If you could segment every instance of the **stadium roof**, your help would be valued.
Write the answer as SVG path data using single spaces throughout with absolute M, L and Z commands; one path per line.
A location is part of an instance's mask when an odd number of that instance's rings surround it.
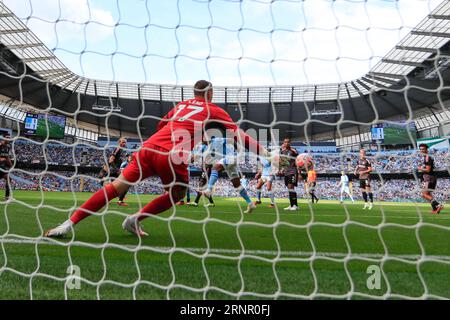
M 285 112 L 281 108 L 276 108 L 277 120 L 303 123 L 315 115 L 326 115 L 326 120 L 322 119 L 317 123 L 311 124 L 311 135 L 331 130 L 329 125 L 320 122 L 335 123 L 344 115 L 342 127 L 356 124 L 345 124 L 345 120 L 369 124 L 374 119 L 373 114 L 381 119 L 399 115 L 409 118 L 417 116 L 410 111 L 422 110 L 447 99 L 448 93 L 444 89 L 448 79 L 447 68 L 450 63 L 448 47 L 450 35 L 450 1 L 444 1 L 426 17 L 396 46 L 364 76 L 356 80 L 340 83 L 315 85 L 242 87 L 215 87 L 214 102 L 220 104 L 266 104 L 266 109 L 259 107 L 260 111 L 241 120 L 248 121 L 248 126 L 255 124 L 267 125 L 270 121 L 260 119 L 273 112 L 271 103 L 281 104 L 290 103 L 291 109 Z M 0 61 L 0 93 L 27 102 L 40 108 L 51 106 L 60 111 L 73 114 L 81 112 L 84 120 L 105 126 L 104 113 L 111 111 L 120 118 L 105 125 L 135 132 L 140 130 L 134 121 L 127 121 L 141 114 L 159 118 L 167 111 L 165 106 L 156 112 L 137 107 L 140 103 L 135 101 L 159 101 L 176 102 L 193 96 L 192 86 L 184 86 L 105 81 L 86 78 L 73 73 L 35 36 L 19 18 L 2 3 L 0 3 L 0 42 L 2 46 Z M 306 133 L 302 128 L 298 130 L 289 126 L 294 135 Z M 374 102 L 372 96 L 377 96 L 378 103 Z M 298 119 L 293 115 L 302 113 Z M 105 98 L 103 102 L 98 98 Z

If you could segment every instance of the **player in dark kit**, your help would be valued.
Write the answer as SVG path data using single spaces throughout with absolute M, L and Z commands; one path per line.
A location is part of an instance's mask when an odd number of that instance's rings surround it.
M 362 193 L 365 204 L 363 209 L 367 209 L 367 207 L 370 211 L 373 207 L 373 194 L 371 190 L 370 181 L 370 173 L 372 170 L 372 166 L 368 159 L 366 158 L 366 154 L 364 149 L 360 149 L 360 157 L 357 164 L 354 174 L 359 176 L 360 185 L 360 189 Z M 370 199 L 370 203 L 368 203 L 368 198 Z
M 422 174 L 423 183 L 422 196 L 425 199 L 430 202 L 432 209 L 431 214 L 438 214 L 444 209 L 443 205 L 436 201 L 431 193 L 434 191 L 437 185 L 437 178 L 434 171 L 434 160 L 432 156 L 428 154 L 428 147 L 426 144 L 422 144 L 418 147 L 423 156 L 422 165 L 418 167 L 418 171 Z
M 291 140 L 288 138 L 284 139 L 280 154 L 281 157 L 285 157 L 289 164 L 283 171 L 285 184 L 288 189 L 289 193 L 290 206 L 283 209 L 289 211 L 294 211 L 298 210 L 298 206 L 297 193 L 295 188 L 298 184 L 298 172 L 296 164 L 296 157 L 298 156 L 298 152 L 293 148 L 291 146 Z
M 123 162 L 122 159 L 126 156 L 126 152 L 124 149 L 126 146 L 127 140 L 124 138 L 120 138 L 118 141 L 118 147 L 115 148 L 113 152 L 110 156 L 108 160 L 108 164 L 103 166 L 99 174 L 99 178 L 101 179 L 101 185 L 103 186 L 105 177 L 116 178 L 120 177 L 121 171 L 121 166 Z M 127 191 L 120 195 L 117 204 L 121 206 L 129 206 L 124 201 Z
M 10 186 L 9 182 L 8 173 L 9 169 L 12 167 L 12 163 L 10 157 L 10 150 L 11 148 L 9 142 L 9 136 L 6 136 L 0 140 L 0 179 L 4 179 L 5 181 L 5 200 L 8 200 L 10 196 Z

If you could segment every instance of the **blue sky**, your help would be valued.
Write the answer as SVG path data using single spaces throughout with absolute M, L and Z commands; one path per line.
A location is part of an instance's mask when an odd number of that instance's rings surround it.
M 307 0 L 303 1 L 283 0 L 272 1 L 254 0 L 235 1 L 227 0 L 51 0 L 3 0 L 72 71 L 89 78 L 136 82 L 190 84 L 198 78 L 208 79 L 217 85 L 276 85 L 338 82 L 354 79 L 363 75 L 374 65 L 434 8 L 441 0 L 400 0 L 396 1 L 378 0 L 361 1 L 353 0 Z

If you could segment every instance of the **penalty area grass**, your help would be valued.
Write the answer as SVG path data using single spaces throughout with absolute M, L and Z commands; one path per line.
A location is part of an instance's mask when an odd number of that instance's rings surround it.
M 91 193 L 13 191 L 14 200 L 0 203 L 0 299 L 239 299 L 352 298 L 423 298 L 450 298 L 450 214 L 431 215 L 428 204 L 376 202 L 372 211 L 362 210 L 362 203 L 323 201 L 313 205 L 300 199 L 300 210 L 295 212 L 282 210 L 288 205 L 286 199 L 277 200 L 277 208 L 269 208 L 267 198 L 251 215 L 244 215 L 245 203 L 237 198 L 215 198 L 215 208 L 178 206 L 164 213 L 144 220 L 143 227 L 151 236 L 141 240 L 122 230 L 121 224 L 126 215 L 134 213 L 154 197 L 147 195 L 129 195 L 126 201 L 130 207 L 120 207 L 113 201 L 97 215 L 85 219 L 64 239 L 48 240 L 41 237 L 44 230 L 53 227 L 67 219 L 76 207 L 89 197 Z M 377 265 L 382 272 L 380 289 L 367 288 L 368 266 Z M 81 277 L 79 288 L 69 289 L 67 284 L 69 266 L 77 266 Z

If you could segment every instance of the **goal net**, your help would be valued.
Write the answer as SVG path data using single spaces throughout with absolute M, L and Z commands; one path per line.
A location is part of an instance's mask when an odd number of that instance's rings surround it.
M 449 157 L 450 2 L 438 0 L 350 1 L 182 1 L 4 0 L 0 2 L 0 299 L 450 299 L 450 221 L 443 206 L 450 198 Z M 45 237 L 43 232 L 66 222 L 83 203 L 100 190 L 107 196 L 109 183 L 134 162 L 146 139 L 162 129 L 157 124 L 178 103 L 194 98 L 194 83 L 202 78 L 213 83 L 212 102 L 226 112 L 242 131 L 253 137 L 272 154 L 267 159 L 240 146 L 226 145 L 234 151 L 221 158 L 202 149 L 202 137 L 189 155 L 189 184 L 186 184 L 190 198 L 174 201 L 175 182 L 164 185 L 157 175 L 130 185 L 127 195 L 111 201 L 58 239 Z M 124 219 L 145 209 L 148 203 L 167 192 L 173 206 L 140 222 L 149 237 L 136 237 L 122 229 Z M 204 109 L 193 107 L 191 113 L 167 122 L 188 121 Z M 418 145 L 426 145 L 433 162 L 419 152 Z M 209 136 L 203 147 L 208 150 L 216 139 Z M 160 176 L 176 170 L 172 162 Z M 213 187 L 214 170 L 223 169 Z M 270 161 L 279 161 L 280 167 L 269 169 Z M 139 163 L 144 177 L 148 163 Z M 430 165 L 434 172 L 423 172 Z

